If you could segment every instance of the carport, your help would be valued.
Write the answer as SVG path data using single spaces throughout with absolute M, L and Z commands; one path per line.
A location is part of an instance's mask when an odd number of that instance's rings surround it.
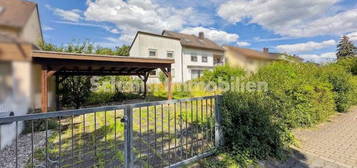
M 147 89 L 147 82 L 150 72 L 156 69 L 161 69 L 168 79 L 168 99 L 172 99 L 172 90 L 171 86 L 172 82 L 171 65 L 175 61 L 172 59 L 150 58 L 138 57 L 118 56 L 100 55 L 93 54 L 71 53 L 46 51 L 34 50 L 32 53 L 32 63 L 41 65 L 41 112 L 48 112 L 48 79 L 53 76 L 63 76 L 63 79 L 69 76 L 114 76 L 123 75 L 138 76 L 144 83 L 144 95 L 146 95 Z

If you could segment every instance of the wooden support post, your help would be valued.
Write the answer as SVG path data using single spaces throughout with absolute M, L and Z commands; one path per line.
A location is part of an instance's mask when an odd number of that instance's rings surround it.
M 140 74 L 139 77 L 140 78 L 143 80 L 144 84 L 144 91 L 143 96 L 146 97 L 147 95 L 147 82 L 150 72 L 146 72 L 141 76 Z
M 168 76 L 167 74 L 168 78 L 168 100 L 171 100 L 172 98 L 172 77 L 171 70 L 171 66 L 170 66 L 167 71 L 168 71 Z
M 41 72 L 41 111 L 43 112 L 47 112 L 48 110 L 48 71 L 47 67 L 42 67 Z
M 55 91 L 56 103 L 56 111 L 59 111 L 60 109 L 59 95 L 58 90 L 59 92 L 59 76 L 55 76 L 55 78 L 56 84 L 55 82 L 56 87 Z

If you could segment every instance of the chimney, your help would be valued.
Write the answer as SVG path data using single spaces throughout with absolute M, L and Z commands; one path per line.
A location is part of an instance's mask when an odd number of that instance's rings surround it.
M 269 54 L 269 48 L 263 48 L 263 53 L 265 54 Z
M 199 39 L 204 39 L 204 32 L 199 32 Z

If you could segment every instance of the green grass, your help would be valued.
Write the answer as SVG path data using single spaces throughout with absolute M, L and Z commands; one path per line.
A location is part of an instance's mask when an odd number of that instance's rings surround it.
M 71 117 L 60 120 L 61 132 L 59 132 L 59 127 L 53 132 L 48 141 L 48 150 L 51 157 L 56 158 L 60 152 L 59 145 L 61 142 L 61 157 L 66 159 L 61 160 L 71 160 L 64 163 L 63 167 L 71 166 L 72 162 L 72 133 L 75 138 L 73 145 L 75 153 L 73 160 L 76 165 L 87 161 L 83 156 L 88 157 L 93 155 L 93 149 L 96 145 L 97 151 L 95 158 L 97 167 L 104 167 L 104 162 L 109 161 L 117 160 L 121 163 L 124 163 L 124 154 L 122 150 L 114 150 L 116 146 L 123 145 L 124 139 L 124 124 L 120 121 L 124 113 L 123 109 L 115 111 L 100 112 L 73 117 L 73 133 L 72 130 L 72 121 Z M 191 107 L 191 102 L 185 103 L 179 104 L 163 105 L 153 106 L 133 109 L 133 121 L 134 141 L 143 145 L 145 150 L 151 148 L 153 142 L 149 142 L 145 139 L 149 137 L 153 138 L 153 134 L 156 130 L 156 144 L 164 143 L 164 148 L 170 147 L 166 144 L 172 144 L 175 142 L 179 142 L 180 138 L 174 135 L 176 123 L 176 133 L 181 129 L 186 129 L 186 124 L 188 129 L 193 128 L 202 132 L 196 135 L 201 138 L 204 137 L 204 129 L 208 127 L 213 128 L 214 124 L 212 118 L 213 116 L 211 106 L 211 102 L 207 100 L 207 108 L 200 108 L 206 105 L 206 101 L 194 101 Z M 45 154 L 45 148 L 40 148 L 36 150 L 35 159 L 44 162 Z M 136 155 L 143 152 L 137 149 L 138 145 L 134 145 L 132 149 Z M 117 154 L 110 157 L 107 153 L 113 152 Z M 148 156 L 144 153 L 141 159 L 145 160 Z M 151 167 L 151 165 L 144 163 L 144 167 Z M 156 149 L 150 149 L 153 155 Z M 83 150 L 83 148 L 91 148 L 87 150 Z M 156 121 L 155 118 L 155 107 L 156 109 Z M 140 134 L 144 138 L 139 138 Z M 96 125 L 93 123 L 96 119 Z M 155 154 L 159 157 L 161 154 Z

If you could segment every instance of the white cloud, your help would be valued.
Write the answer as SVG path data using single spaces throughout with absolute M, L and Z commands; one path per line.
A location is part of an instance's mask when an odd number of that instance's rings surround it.
M 255 23 L 260 25 L 267 29 L 284 36 L 299 37 L 310 37 L 320 35 L 340 35 L 344 33 L 355 31 L 357 28 L 357 22 L 355 21 L 357 17 L 357 10 L 356 8 L 344 11 L 337 11 L 338 7 L 335 5 L 342 0 L 298 0 L 294 1 L 286 0 L 231 0 L 224 3 L 218 8 L 218 15 L 231 23 L 244 22 Z
M 357 41 L 357 32 L 353 32 L 346 35 L 350 38 L 351 41 Z
M 204 32 L 205 37 L 216 42 L 220 44 L 226 44 L 230 43 L 235 42 L 238 40 L 239 36 L 238 34 L 230 33 L 212 28 L 196 27 L 190 27 L 192 28 L 187 28 L 182 30 L 181 32 L 184 33 L 189 34 L 193 34 L 198 35 L 200 31 L 201 32 Z
M 41 28 L 45 31 L 55 30 L 54 29 L 54 28 L 50 26 L 45 25 Z
M 242 41 L 238 41 L 237 44 L 238 46 L 242 47 L 246 47 L 252 45 L 250 43 Z
M 332 52 L 326 52 L 328 53 L 323 53 L 319 55 L 315 54 L 310 54 L 300 55 L 298 56 L 302 58 L 306 61 L 318 63 L 322 63 L 321 64 L 334 61 L 336 60 L 336 53 Z
M 207 25 L 212 23 L 208 15 L 199 13 L 192 8 L 177 9 L 177 8 L 165 6 L 165 7 L 156 4 L 150 0 L 126 0 L 128 1 L 120 0 L 88 0 L 87 3 L 88 7 L 84 13 L 85 19 L 90 21 L 105 22 L 109 22 L 115 24 L 122 34 L 121 40 L 128 43 L 133 39 L 135 32 L 139 30 L 144 31 L 148 31 L 158 33 L 165 29 L 172 30 L 181 30 L 185 26 L 192 26 Z
M 320 42 L 308 41 L 310 42 L 292 44 L 280 45 L 276 46 L 277 50 L 278 50 L 281 52 L 294 53 L 310 51 L 317 50 L 328 47 L 333 46 L 334 46 L 337 44 L 335 40 L 328 40 Z
M 54 14 L 61 17 L 61 19 L 68 21 L 77 22 L 81 19 L 82 19 L 81 12 L 82 14 L 82 11 L 78 9 L 66 10 L 61 9 L 57 8 L 54 8 L 49 5 L 46 5 L 47 8 L 53 11 Z

